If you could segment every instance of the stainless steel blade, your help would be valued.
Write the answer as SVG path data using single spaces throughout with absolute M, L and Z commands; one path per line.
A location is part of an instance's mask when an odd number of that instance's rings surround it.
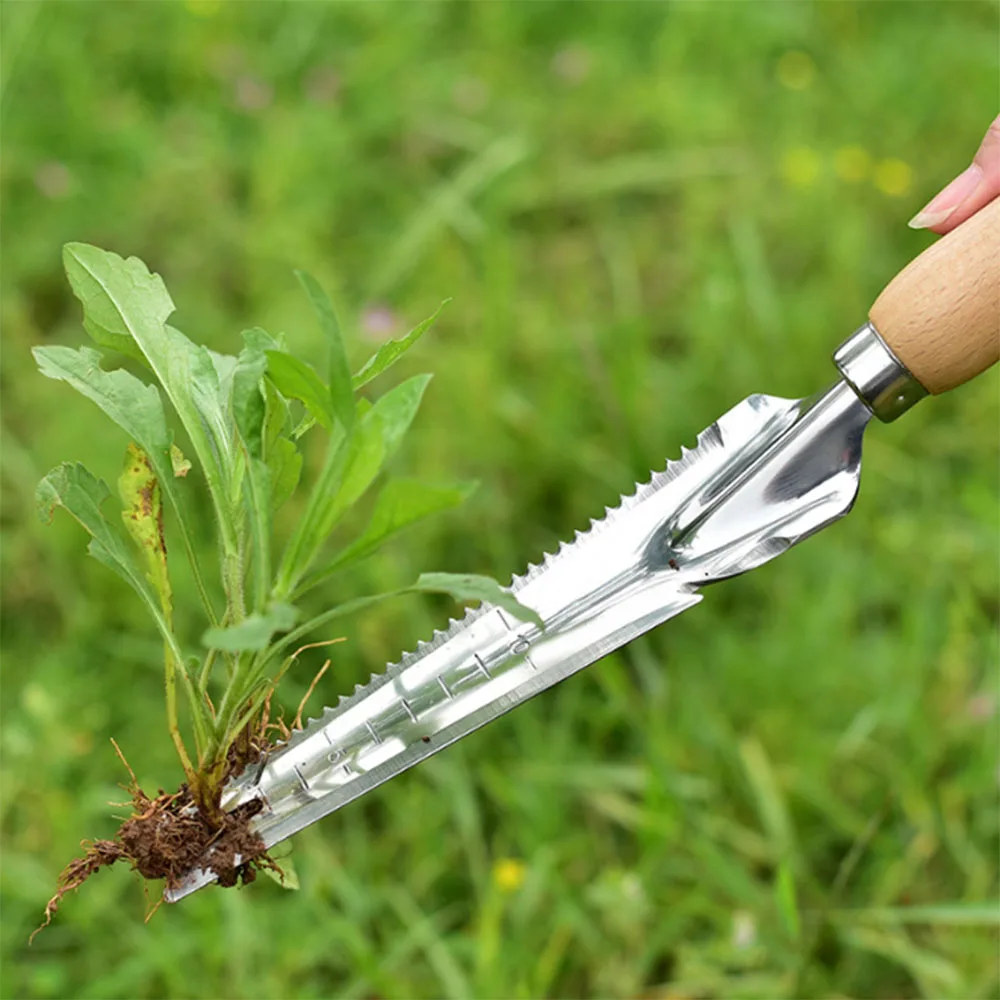
M 488 604 L 470 612 L 332 707 L 228 786 L 222 804 L 228 810 L 256 798 L 264 804 L 252 825 L 269 848 L 701 600 L 700 588 L 763 564 L 848 512 L 857 493 L 863 431 L 873 413 L 843 380 L 819 396 L 803 401 L 753 394 L 700 434 L 696 448 L 670 464 L 588 529 L 512 582 L 511 589 L 545 621 L 544 631 Z M 216 877 L 200 868 L 165 898 L 175 902 Z

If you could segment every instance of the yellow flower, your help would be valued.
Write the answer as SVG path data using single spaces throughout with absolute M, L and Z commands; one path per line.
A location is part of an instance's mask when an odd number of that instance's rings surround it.
M 879 162 L 874 166 L 873 177 L 875 186 L 886 195 L 893 197 L 899 197 L 908 193 L 912 187 L 913 179 L 913 170 L 906 162 L 898 159 L 890 158 Z
M 518 859 L 508 858 L 497 859 L 494 864 L 492 873 L 494 885 L 504 893 L 511 893 L 520 888 L 526 877 L 526 866 L 524 862 Z
M 800 51 L 788 51 L 779 59 L 776 70 L 776 76 L 781 85 L 791 90 L 800 91 L 807 89 L 813 84 L 817 69 L 815 63 L 809 55 Z
M 818 153 L 810 147 L 796 147 L 785 151 L 781 161 L 781 172 L 784 179 L 789 185 L 796 187 L 808 187 L 814 184 L 820 175 L 821 167 L 821 161 Z
M 852 145 L 842 147 L 835 152 L 834 165 L 836 173 L 842 180 L 853 183 L 859 182 L 867 176 L 871 169 L 871 158 L 868 152 L 860 146 Z

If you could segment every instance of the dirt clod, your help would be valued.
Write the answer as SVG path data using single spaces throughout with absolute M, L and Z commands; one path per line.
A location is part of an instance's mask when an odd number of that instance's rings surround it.
M 268 856 L 263 841 L 250 829 L 250 821 L 263 805 L 260 801 L 249 802 L 230 812 L 217 811 L 218 819 L 214 826 L 204 811 L 198 809 L 186 784 L 175 792 L 150 798 L 139 787 L 130 769 L 131 783 L 128 788 L 133 812 L 121 825 L 113 839 L 81 842 L 84 854 L 67 865 L 58 878 L 56 892 L 46 905 L 44 921 L 30 938 L 50 923 L 65 895 L 76 889 L 102 868 L 124 860 L 146 880 L 164 880 L 166 889 L 176 888 L 192 869 L 206 866 L 216 874 L 219 886 L 228 887 L 253 882 L 258 869 L 269 869 L 281 873 L 280 867 Z M 247 765 L 247 756 L 230 761 L 230 773 Z M 256 745 L 249 756 L 259 755 L 262 748 Z

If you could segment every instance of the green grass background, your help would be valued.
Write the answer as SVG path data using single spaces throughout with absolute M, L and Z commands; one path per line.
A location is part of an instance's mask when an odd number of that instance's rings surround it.
M 998 106 L 998 7 L 990 2 L 857 3 L 206 3 L 3 3 L 2 8 L 3 385 L 2 996 L 11 998 L 224 997 L 997 997 L 998 383 L 996 372 L 868 434 L 861 495 L 851 516 L 772 565 L 708 591 L 702 605 L 296 838 L 300 893 L 261 883 L 242 891 L 206 891 L 143 924 L 143 891 L 127 870 L 102 871 L 27 949 L 58 871 L 83 838 L 111 835 L 123 774 L 107 739 L 115 735 L 148 790 L 176 785 L 180 772 L 164 727 L 158 641 L 128 592 L 84 551 L 84 537 L 66 517 L 45 529 L 33 516 L 33 485 L 52 465 L 72 457 L 113 480 L 126 442 L 87 401 L 33 371 L 30 344 L 81 342 L 80 315 L 60 270 L 60 244 L 77 239 L 141 257 L 165 276 L 187 333 L 229 352 L 249 324 L 281 331 L 318 361 L 321 341 L 290 269 L 312 270 L 337 298 L 357 361 L 373 349 L 372 309 L 385 306 L 401 330 L 455 299 L 404 367 L 437 373 L 398 471 L 438 480 L 479 478 L 481 490 L 459 514 L 425 526 L 326 593 L 337 600 L 432 569 L 510 575 L 568 536 L 750 391 L 802 396 L 833 380 L 829 351 L 861 322 L 880 287 L 931 240 L 904 222 L 968 161 Z M 448 618 L 449 603 L 411 599 L 352 621 L 318 698 L 330 702 Z M 321 660 L 317 653 L 288 684 L 293 707 Z M 177 577 L 178 603 L 197 637 L 196 602 Z

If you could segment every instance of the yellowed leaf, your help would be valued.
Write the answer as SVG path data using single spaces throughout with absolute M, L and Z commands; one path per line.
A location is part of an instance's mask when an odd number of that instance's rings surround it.
M 133 443 L 129 443 L 124 468 L 118 480 L 119 493 L 124 505 L 122 517 L 127 530 L 142 554 L 148 579 L 158 594 L 168 625 L 172 618 L 172 596 L 167 565 L 167 555 L 163 522 L 163 509 L 161 489 L 147 454 Z

